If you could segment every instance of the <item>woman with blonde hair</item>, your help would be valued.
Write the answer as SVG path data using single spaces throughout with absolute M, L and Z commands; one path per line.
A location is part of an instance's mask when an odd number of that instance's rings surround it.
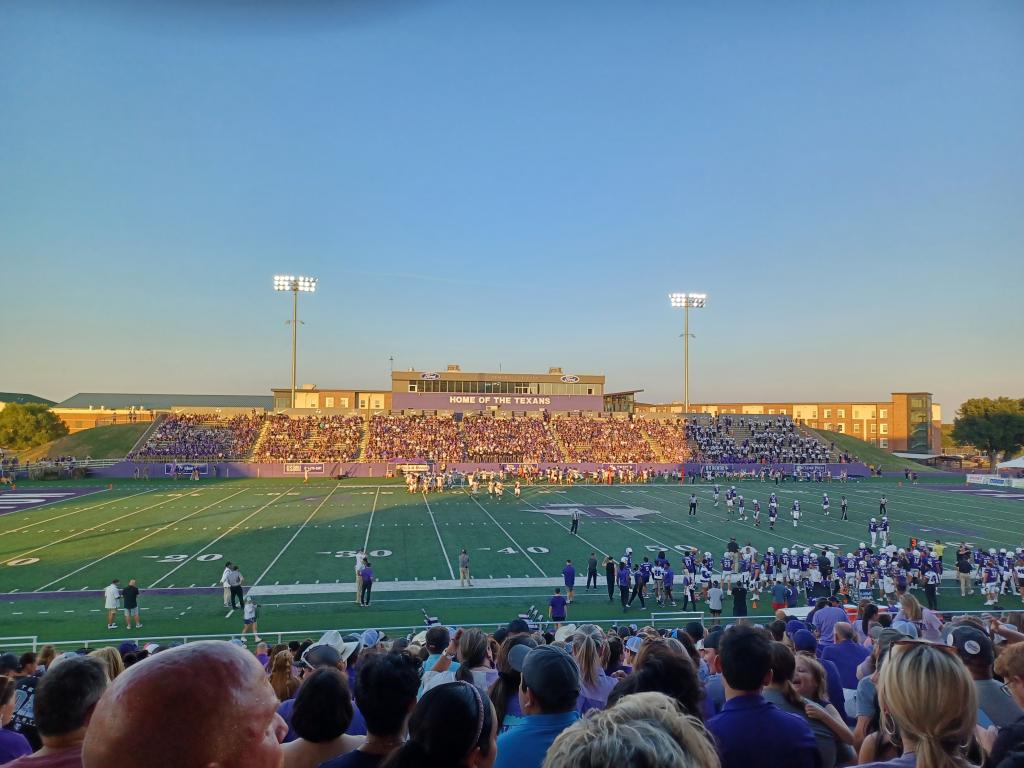
M 40 649 L 37 658 L 37 668 L 40 672 L 44 672 L 49 666 L 57 655 L 55 646 L 51 644 L 45 644 Z
M 293 658 L 291 653 L 286 649 L 275 654 L 270 661 L 269 681 L 279 701 L 283 702 L 294 697 L 300 685 L 300 681 L 294 673 Z
M 889 761 L 864 764 L 876 768 L 968 768 L 970 764 L 963 755 L 974 732 L 977 719 L 977 698 L 972 678 L 953 648 L 923 641 L 903 640 L 893 644 L 879 675 L 878 694 L 882 727 L 901 746 L 902 756 Z
M 900 598 L 900 608 L 893 621 L 908 621 L 916 627 L 919 638 L 932 642 L 940 642 L 940 631 L 943 623 L 936 613 L 930 609 L 924 608 L 914 596 L 908 592 Z
M 571 637 L 572 652 L 580 671 L 582 713 L 592 709 L 602 709 L 606 705 L 608 696 L 617 683 L 616 679 L 607 675 L 604 669 L 607 655 L 607 647 L 604 633 L 597 625 L 585 624 L 578 627 Z
M 117 649 L 108 646 L 92 651 L 89 655 L 96 658 L 102 663 L 107 674 L 108 680 L 111 682 L 126 669 L 121 656 Z
M 598 712 L 575 723 L 560 734 L 548 750 L 543 768 L 620 768 L 624 766 L 657 766 L 661 768 L 719 768 L 720 762 L 711 738 L 699 719 L 683 714 L 670 698 L 661 693 L 647 692 L 626 696 L 610 709 Z

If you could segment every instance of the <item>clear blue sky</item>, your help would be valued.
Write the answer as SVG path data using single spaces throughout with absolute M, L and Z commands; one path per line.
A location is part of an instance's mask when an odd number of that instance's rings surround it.
M 692 316 L 691 400 L 874 398 L 896 391 L 930 389 L 950 420 L 958 403 L 971 395 L 1024 395 L 1024 276 L 1024 4 L 1017 0 L 973 2 L 602 2 L 438 0 L 235 1 L 13 0 L 0 4 L 0 325 L 0 389 L 63 398 L 78 391 L 263 392 L 289 381 L 289 299 L 270 290 L 275 271 L 317 275 L 321 290 L 301 302 L 300 383 L 386 388 L 390 354 L 399 367 L 537 371 L 556 364 L 571 372 L 605 372 L 610 388 L 645 388 L 648 401 L 681 397 L 681 313 L 668 307 L 668 290 L 707 291 L 710 306 Z

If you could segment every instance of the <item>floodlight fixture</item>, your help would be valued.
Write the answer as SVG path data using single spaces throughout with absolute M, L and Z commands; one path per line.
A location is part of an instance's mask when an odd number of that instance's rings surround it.
M 690 308 L 706 308 L 707 294 L 701 293 L 693 293 L 673 292 L 669 294 L 670 303 L 673 308 L 684 308 L 684 414 L 689 414 L 689 405 L 688 388 L 689 382 L 688 359 L 688 350 L 690 334 L 688 327 L 688 313 Z
M 293 293 L 292 342 L 291 396 L 290 405 L 295 409 L 296 401 L 297 333 L 298 320 L 297 311 L 298 293 L 303 292 L 314 293 L 316 289 L 318 278 L 305 276 L 283 275 L 275 275 L 273 279 L 274 290 L 280 292 L 288 291 Z

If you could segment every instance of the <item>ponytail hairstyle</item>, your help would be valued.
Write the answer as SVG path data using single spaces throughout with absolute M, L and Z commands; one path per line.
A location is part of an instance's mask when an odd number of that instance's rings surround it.
M 608 649 L 603 631 L 597 626 L 593 624 L 584 624 L 577 628 L 571 639 L 573 655 L 580 670 L 581 684 L 592 686 L 596 684 L 601 670 L 607 657 Z
M 409 722 L 409 739 L 382 764 L 382 768 L 452 768 L 463 765 L 475 750 L 479 749 L 485 756 L 490 754 L 492 737 L 495 725 L 494 711 L 487 697 L 475 686 L 469 683 L 458 681 L 435 686 L 426 692 L 413 709 Z
M 460 666 L 454 673 L 454 679 L 473 684 L 474 680 L 472 669 L 486 665 L 489 644 L 487 636 L 478 628 L 471 628 L 464 631 L 459 641 L 458 650 L 458 655 Z
M 620 667 L 622 660 L 624 647 L 621 639 L 615 633 L 607 638 L 607 657 L 604 666 L 606 674 L 610 675 Z
M 521 682 L 521 673 L 510 666 L 508 659 L 509 650 L 518 645 L 525 645 L 531 648 L 537 647 L 536 641 L 527 636 L 516 636 L 507 639 L 503 642 L 497 655 L 497 663 L 498 677 L 488 690 L 488 696 L 494 708 L 499 732 L 501 732 L 507 712 L 508 701 L 512 696 L 517 695 Z
M 794 653 L 784 644 L 779 642 L 772 642 L 771 657 L 772 685 L 778 685 L 784 698 L 790 705 L 803 709 L 805 705 L 805 700 L 796 690 L 792 682 L 796 666 Z
M 884 731 L 916 742 L 916 764 L 918 768 L 965 768 L 969 765 L 964 756 L 964 748 L 973 733 L 977 718 L 977 697 L 973 681 L 960 658 L 945 647 L 925 642 L 900 642 L 892 646 L 888 658 L 879 675 L 878 694 Z

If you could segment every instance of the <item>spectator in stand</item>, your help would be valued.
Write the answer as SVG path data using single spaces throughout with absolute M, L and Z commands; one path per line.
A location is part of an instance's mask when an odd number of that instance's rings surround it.
M 524 718 L 519 699 L 519 691 L 522 677 L 520 669 L 513 665 L 509 657 L 511 650 L 520 645 L 530 649 L 537 648 L 537 642 L 528 636 L 515 636 L 506 638 L 500 647 L 497 659 L 498 678 L 491 686 L 488 693 L 495 710 L 498 727 L 499 737 L 513 726 L 519 724 Z
M 624 768 L 628 766 L 642 766 L 652 768 L 719 768 L 720 764 L 711 739 L 699 720 L 682 714 L 669 697 L 655 692 L 628 695 L 613 707 L 583 719 L 564 731 L 550 747 L 543 768 Z
M 688 655 L 676 650 L 666 642 L 655 640 L 644 643 L 637 657 L 636 664 L 632 673 L 617 683 L 608 698 L 608 706 L 615 706 L 617 702 L 636 693 L 659 692 L 668 696 L 676 702 L 682 712 L 703 721 L 705 714 L 701 702 L 703 694 L 697 675 L 696 668 Z
M 83 744 L 97 705 L 107 687 L 107 674 L 101 662 L 92 657 L 74 657 L 60 660 L 41 679 L 35 691 L 34 713 L 37 730 L 42 742 L 42 748 L 34 754 L 20 757 L 8 764 L 9 768 L 80 768 L 83 764 Z
M 117 649 L 108 646 L 92 651 L 89 655 L 100 661 L 103 665 L 108 677 L 108 682 L 112 681 L 122 673 L 125 669 L 121 655 Z
M 970 676 L 964 666 L 947 646 L 909 640 L 895 643 L 879 676 L 878 697 L 886 730 L 898 736 L 903 755 L 891 761 L 863 764 L 872 768 L 966 768 L 970 765 L 964 756 L 964 747 L 970 740 L 977 721 L 978 699 Z
M 376 768 L 403 743 L 410 714 L 416 704 L 419 676 L 416 664 L 406 653 L 393 653 L 372 655 L 360 667 L 357 677 L 355 696 L 356 703 L 366 722 L 367 735 L 364 743 L 355 750 L 323 764 L 320 768 Z
M 723 768 L 748 768 L 755 765 L 761 768 L 817 768 L 818 756 L 815 739 L 807 723 L 767 702 L 762 694 L 763 688 L 771 682 L 772 656 L 772 640 L 763 629 L 747 626 L 735 626 L 724 631 L 714 665 L 723 675 L 726 702 L 721 712 L 708 721 L 708 729 L 715 738 Z
M 291 723 L 299 738 L 283 745 L 284 759 L 283 768 L 315 768 L 325 762 L 350 753 L 364 743 L 364 738 L 344 734 L 353 720 L 353 706 L 346 676 L 337 669 L 327 667 L 314 670 L 303 682 L 295 698 Z
M 592 624 L 585 624 L 578 627 L 571 637 L 572 652 L 580 672 L 581 683 L 580 704 L 582 713 L 594 708 L 601 709 L 605 707 L 609 695 L 617 682 L 616 678 L 607 675 L 602 665 L 606 652 L 605 636 L 600 627 Z
M 170 648 L 120 674 L 96 708 L 83 749 L 84 768 L 181 768 L 185 766 L 217 766 L 221 768 L 280 768 L 283 756 L 280 741 L 287 727 L 276 713 L 277 700 L 259 663 L 251 653 L 233 644 L 216 641 L 204 641 Z M 51 672 L 47 672 L 40 687 L 44 687 Z
M 838 599 L 834 597 L 824 601 L 825 605 L 814 611 L 812 622 L 817 634 L 819 646 L 823 649 L 835 644 L 834 631 L 836 624 L 847 621 L 847 614 L 838 604 Z
M 463 629 L 458 630 L 446 650 L 435 663 L 431 669 L 425 671 L 423 677 L 425 692 L 436 686 L 458 680 L 469 682 L 478 686 L 482 691 L 486 692 L 499 675 L 491 665 L 491 650 L 488 638 L 479 628 Z M 457 657 L 460 665 L 457 670 L 451 671 L 451 663 Z
M 975 695 L 971 699 L 976 703 L 977 713 L 970 713 L 970 719 L 977 722 L 984 728 L 994 725 L 999 728 L 1007 727 L 1024 716 L 1024 710 L 1013 698 L 1002 691 L 1002 684 L 993 679 L 993 669 L 994 655 L 993 645 L 987 634 L 979 628 L 970 624 L 963 624 L 954 628 L 949 636 L 949 642 L 955 649 L 974 682 Z
M 870 654 L 870 650 L 856 642 L 854 629 L 848 622 L 837 622 L 834 627 L 834 633 L 836 642 L 832 645 L 822 649 L 821 657 L 823 661 L 829 661 L 835 664 L 839 672 L 842 685 L 844 689 L 852 691 L 857 688 L 857 680 L 856 669 Z
M 995 768 L 1012 752 L 1024 752 L 1024 719 L 1020 719 L 1009 726 L 1002 728 L 990 727 L 983 735 L 987 754 L 985 768 Z M 1024 642 L 1016 642 L 1004 648 L 996 659 L 995 671 L 1005 682 L 1005 686 L 1018 706 L 1024 706 Z
M 4 765 L 23 755 L 28 755 L 32 753 L 32 748 L 25 736 L 7 728 L 12 718 L 15 705 L 15 692 L 16 684 L 14 679 L 6 677 L 0 677 L 0 765 Z
M 283 702 L 293 698 L 296 694 L 300 685 L 300 679 L 296 676 L 293 656 L 288 650 L 277 652 L 271 661 L 271 666 L 268 678 L 271 686 L 279 701 Z
M 495 762 L 497 728 L 493 708 L 489 700 L 476 685 L 461 680 L 442 684 L 428 690 L 416 705 L 409 720 L 409 739 L 383 763 L 384 768 L 491 768 Z
M 579 719 L 577 705 L 580 692 L 580 679 L 579 670 L 573 657 L 562 648 L 548 645 L 532 649 L 525 645 L 517 645 L 509 651 L 509 663 L 522 674 L 519 696 L 521 710 L 525 716 L 521 722 L 499 737 L 497 742 L 498 754 L 495 764 L 496 768 L 540 768 L 548 748 L 559 734 Z

